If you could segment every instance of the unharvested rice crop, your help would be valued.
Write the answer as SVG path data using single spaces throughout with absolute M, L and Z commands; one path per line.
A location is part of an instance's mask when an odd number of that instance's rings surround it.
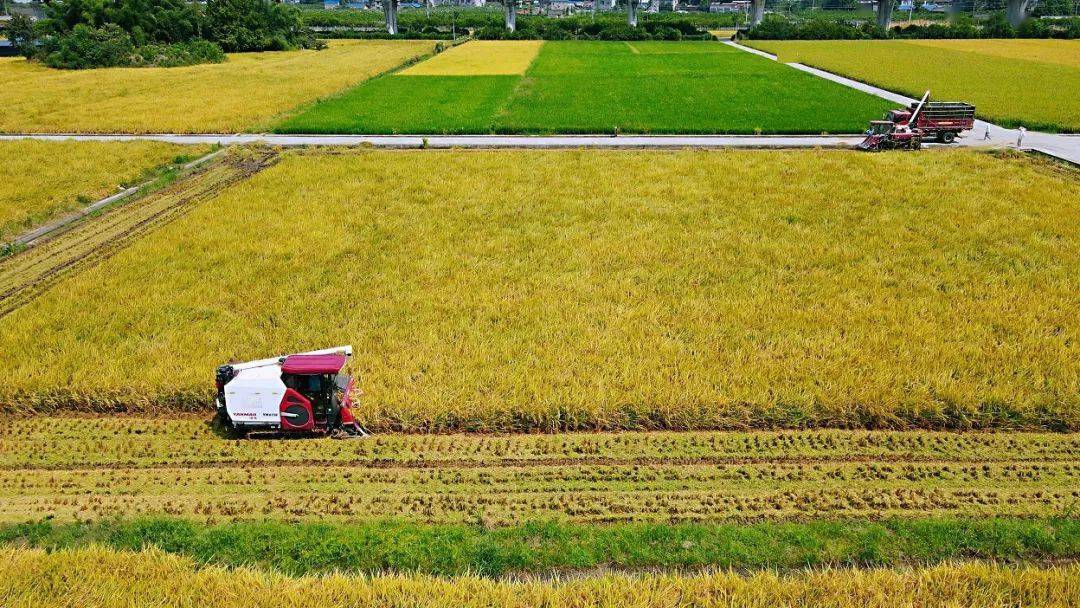
M 457 46 L 430 59 L 414 65 L 402 71 L 398 75 L 457 76 L 504 75 L 519 75 L 524 74 L 539 52 L 544 41 L 473 41 Z
M 10 608 L 51 608 L 90 605 L 100 608 L 118 608 L 144 604 L 151 597 L 155 606 L 235 608 L 382 606 L 387 608 L 422 606 L 434 608 L 513 607 L 576 608 L 618 606 L 629 608 L 720 607 L 730 608 L 767 606 L 777 608 L 847 607 L 884 608 L 934 606 L 984 608 L 992 606 L 1024 606 L 1028 608 L 1066 608 L 1080 603 L 1080 566 L 1014 567 L 974 563 L 959 563 L 912 569 L 827 570 L 783 576 L 768 572 L 746 575 L 716 570 L 695 575 L 653 574 L 638 576 L 612 574 L 572 579 L 498 581 L 472 576 L 441 578 L 419 575 L 290 577 L 247 568 L 198 567 L 191 559 L 150 551 L 138 553 L 91 548 L 52 552 L 30 549 L 0 549 L 0 600 Z
M 558 41 L 544 43 L 522 76 L 520 71 L 498 75 L 396 75 L 367 82 L 340 96 L 315 105 L 275 127 L 283 133 L 611 133 L 617 129 L 623 132 L 662 133 L 860 133 L 868 120 L 879 117 L 890 105 L 882 100 L 714 42 L 636 42 Z M 416 74 L 458 53 L 487 63 L 488 47 L 470 42 L 406 72 Z
M 38 224 L 116 192 L 123 186 L 132 185 L 154 169 L 177 160 L 183 160 L 208 151 L 206 147 L 190 147 L 154 142 L 66 142 L 20 140 L 0 142 L 0 242 Z
M 162 184 L 168 174 L 152 183 L 148 194 L 99 211 L 96 216 L 77 223 L 58 234 L 51 234 L 28 250 L 0 261 L 0 317 L 18 308 L 63 278 L 108 258 L 142 235 L 175 219 L 203 200 L 210 198 L 218 191 L 273 162 L 273 152 L 233 150 L 198 167 L 194 176 L 183 175 L 178 183 Z
M 1016 39 L 997 39 L 993 40 L 975 39 L 914 39 L 905 41 L 912 44 L 956 51 L 961 51 L 1043 63 L 1057 64 L 1080 69 L 1080 40 Z
M 1073 93 L 1080 90 L 1080 42 L 1059 40 L 1024 41 L 1000 40 L 956 41 L 896 41 L 751 41 L 752 46 L 776 54 L 781 62 L 799 62 L 919 98 L 928 89 L 935 99 L 965 101 L 974 104 L 980 117 L 1007 127 L 1025 126 L 1030 129 L 1080 132 L 1080 95 Z
M 91 70 L 55 70 L 20 59 L 0 57 L 0 90 L 5 90 L 4 111 L 0 113 L 0 132 L 121 132 L 144 133 L 171 132 L 235 132 L 255 129 L 295 107 L 336 92 L 430 52 L 435 44 L 429 41 L 332 41 L 327 50 L 253 53 L 230 55 L 226 63 L 174 68 L 115 68 Z
M 695 152 L 363 151 L 333 155 L 295 153 L 99 265 L 73 276 L 0 320 L 0 350 L 5 356 L 0 402 L 8 411 L 209 411 L 216 364 L 350 342 L 356 349 L 353 367 L 365 392 L 358 416 L 373 429 L 503 431 L 517 430 L 774 428 L 807 426 L 1080 429 L 1080 381 L 1076 353 L 1080 299 L 1080 184 L 1072 171 L 1027 158 L 957 151 L 869 156 L 851 152 Z
M 678 521 L 738 522 L 828 519 L 955 517 L 1065 517 L 1080 498 L 1080 438 L 1065 434 L 963 434 L 919 432 L 816 431 L 739 433 L 723 432 L 486 436 L 470 435 L 378 436 L 365 441 L 297 440 L 226 441 L 202 420 L 76 419 L 36 418 L 12 422 L 0 434 L 0 522 L 20 522 L 50 518 L 60 521 L 163 515 L 201 519 L 354 521 L 387 518 L 433 524 L 476 523 L 510 525 L 555 519 L 579 522 Z

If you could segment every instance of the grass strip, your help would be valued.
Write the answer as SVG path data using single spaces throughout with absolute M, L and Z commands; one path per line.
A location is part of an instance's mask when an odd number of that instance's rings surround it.
M 395 572 L 440 575 L 476 574 L 485 576 L 581 570 L 602 567 L 622 569 L 678 569 L 707 567 L 786 570 L 825 566 L 893 566 L 916 563 L 924 565 L 965 558 L 1017 561 L 1054 561 L 1075 559 L 1080 553 L 1080 519 L 948 519 L 766 523 L 747 525 L 657 524 L 632 523 L 598 526 L 550 521 L 493 529 L 467 525 L 423 525 L 394 520 L 352 524 L 296 524 L 274 521 L 207 525 L 173 517 L 60 524 L 44 521 L 0 527 L 0 544 L 59 550 L 99 545 L 119 550 L 139 550 L 150 547 L 191 558 L 200 563 L 233 567 L 254 566 L 296 575 L 342 572 Z

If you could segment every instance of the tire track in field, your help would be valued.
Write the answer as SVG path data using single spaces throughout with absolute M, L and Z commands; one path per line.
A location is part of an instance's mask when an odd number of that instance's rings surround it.
M 275 153 L 261 149 L 249 158 L 231 154 L 221 161 L 213 163 L 205 169 L 158 192 L 109 210 L 97 217 L 88 217 L 70 229 L 0 263 L 0 319 L 31 301 L 68 275 L 94 266 L 111 257 L 142 236 L 180 217 L 202 202 L 231 186 L 274 164 L 278 157 Z

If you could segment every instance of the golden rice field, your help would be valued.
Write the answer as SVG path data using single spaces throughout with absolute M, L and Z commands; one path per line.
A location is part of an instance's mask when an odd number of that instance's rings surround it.
M 524 74 L 539 52 L 544 41 L 524 40 L 520 41 L 472 41 L 457 46 L 437 55 L 433 58 L 416 64 L 400 72 L 400 75 L 448 76 L 505 75 L 517 75 Z
M 146 233 L 172 221 L 203 200 L 212 197 L 219 191 L 273 162 L 273 152 L 233 149 L 193 169 L 195 175 L 182 175 L 172 184 L 155 184 L 145 196 L 136 196 L 117 206 L 112 206 L 100 211 L 93 217 L 75 224 L 36 242 L 33 247 L 16 255 L 0 260 L 0 317 L 20 307 L 67 276 L 100 263 Z
M 1076 351 L 1080 302 L 1080 183 L 1072 171 L 1028 158 L 958 151 L 872 156 L 843 151 L 747 152 L 358 151 L 343 153 L 286 153 L 278 164 L 212 198 L 94 267 L 72 275 L 0 320 L 0 349 L 5 355 L 0 401 L 6 411 L 209 412 L 215 364 L 350 342 L 364 394 L 357 415 L 377 431 L 553 431 L 579 429 L 719 429 L 796 427 L 1080 429 L 1080 376 Z
M 945 517 L 1064 517 L 1080 499 L 1080 436 L 1064 434 L 967 434 L 920 432 L 817 431 L 737 433 L 733 432 L 525 435 L 388 435 L 361 441 L 305 440 L 225 440 L 203 420 L 127 419 L 38 417 L 11 422 L 0 433 L 0 522 L 98 520 L 103 518 L 165 515 L 206 520 L 246 520 L 277 519 L 346 522 L 388 518 L 434 524 L 483 522 L 491 527 L 552 519 L 586 523 L 699 521 L 736 522 Z
M 787 575 L 764 572 L 746 575 L 725 571 L 708 571 L 693 575 L 659 574 L 635 575 L 611 574 L 565 579 L 494 580 L 471 576 L 448 578 L 404 574 L 289 577 L 248 568 L 199 567 L 193 560 L 152 550 L 136 553 L 94 548 L 49 552 L 14 548 L 0 550 L 0 600 L 9 608 L 65 608 L 90 605 L 100 608 L 125 608 L 138 605 L 229 608 L 310 607 L 327 608 L 353 606 L 470 608 L 476 606 L 575 608 L 622 606 L 628 608 L 749 608 L 753 607 L 792 608 L 835 607 L 883 608 L 943 606 L 980 608 L 1014 606 L 1030 608 L 1066 608 L 1080 603 L 1080 567 L 1074 565 L 1052 566 L 1006 566 L 978 563 L 958 563 L 919 568 L 881 569 L 832 569 Z
M 747 41 L 751 46 L 778 55 L 779 61 L 803 63 L 918 98 L 928 88 L 935 99 L 965 101 L 975 104 L 979 117 L 1009 127 L 1024 126 L 1030 129 L 1080 132 L 1080 96 L 1066 92 L 1080 90 L 1080 41 L 1069 40 L 815 41 L 763 41 Z
M 155 169 L 173 162 L 178 157 L 193 158 L 209 151 L 205 146 L 188 147 L 156 142 L 67 142 L 20 140 L 0 142 L 0 243 L 32 227 L 116 192 L 123 186 L 129 186 Z
M 294 108 L 332 94 L 433 51 L 433 41 L 355 41 L 331 41 L 327 50 L 231 54 L 225 63 L 173 68 L 117 68 L 86 70 L 55 70 L 17 58 L 0 58 L 0 89 L 5 91 L 4 111 L 0 115 L 0 132 L 164 133 L 240 132 L 263 128 Z

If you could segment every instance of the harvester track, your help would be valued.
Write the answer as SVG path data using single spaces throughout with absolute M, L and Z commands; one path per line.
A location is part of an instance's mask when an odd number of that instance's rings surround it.
M 277 154 L 267 149 L 244 154 L 228 153 L 222 159 L 160 191 L 106 211 L 99 216 L 86 218 L 69 229 L 21 253 L 0 262 L 0 319 L 31 301 L 66 276 L 97 264 L 111 257 L 145 234 L 174 220 L 226 188 L 246 179 L 277 161 Z

